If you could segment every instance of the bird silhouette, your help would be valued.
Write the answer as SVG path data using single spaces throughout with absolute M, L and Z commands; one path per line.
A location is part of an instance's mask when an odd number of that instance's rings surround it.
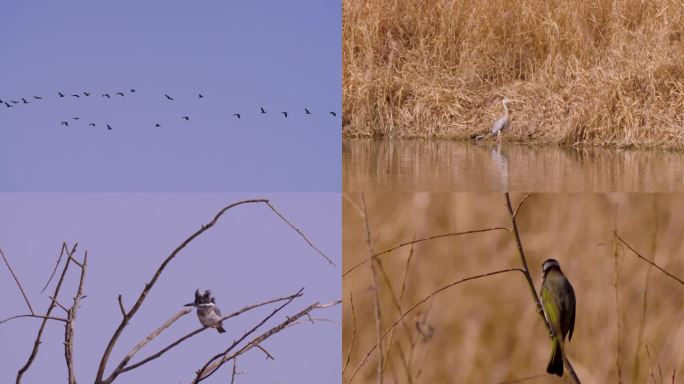
M 79 117 L 74 117 L 71 119 L 75 120 L 79 120 L 81 118 Z
M 337 116 L 335 112 L 331 111 L 328 113 L 330 114 L 334 117 L 336 117 Z
M 112 130 L 112 127 L 108 124 L 106 125 L 108 130 Z
M 204 98 L 204 97 L 200 92 L 198 95 L 198 98 Z
M 92 94 L 88 92 L 84 92 L 82 93 L 86 96 L 90 96 Z
M 5 102 L 4 103 L 7 108 L 11 108 L 13 106 L 9 104 L 10 103 Z
M 67 126 L 67 128 L 69 124 L 67 123 L 69 122 L 64 121 L 62 122 L 61 123 L 62 126 Z
M 130 89 L 131 94 L 132 93 L 135 93 L 136 91 L 136 89 Z
M 101 96 L 104 97 L 110 98 L 112 97 L 108 94 L 106 93 Z
M 188 116 L 184 116 L 181 118 L 187 121 L 189 121 L 189 117 Z
M 120 95 L 120 96 L 124 97 L 124 94 L 121 92 L 117 92 L 116 95 Z
M 288 113 L 286 112 L 281 112 L 281 114 L 283 114 L 286 119 L 288 117 Z
M 80 95 L 76 94 L 72 94 L 73 97 L 80 98 Z
M 303 108 L 305 109 L 305 114 L 311 114 L 311 113 L 307 108 Z
M 240 114 L 239 113 L 235 113 L 232 115 L 238 119 L 240 119 Z
M 89 126 L 95 127 L 97 125 L 94 123 L 90 123 Z
M 161 127 L 161 124 L 157 123 L 156 122 L 155 127 Z
M 260 107 L 261 113 L 263 114 L 267 113 L 266 112 L 263 107 Z
M 9 100 L 12 102 L 10 103 L 17 104 L 20 102 L 14 100 Z
M 38 96 L 33 96 L 33 98 L 38 100 L 42 100 L 42 97 Z
M 173 98 L 167 94 L 165 94 L 165 97 L 169 100 L 173 101 L 175 99 Z
M 63 94 L 64 93 L 58 92 L 58 93 L 59 97 L 63 97 L 62 98 L 66 96 Z
M 21 99 L 24 104 L 28 104 L 29 103 L 26 99 L 22 97 Z

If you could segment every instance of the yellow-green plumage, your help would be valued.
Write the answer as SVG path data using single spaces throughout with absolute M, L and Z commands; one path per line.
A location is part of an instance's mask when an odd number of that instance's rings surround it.
M 575 298 L 574 291 L 570 283 L 561 271 L 557 261 L 551 259 L 544 262 L 544 278 L 541 289 L 541 295 L 542 303 L 546 317 L 556 336 L 552 338 L 552 353 L 547 368 L 548 373 L 555 374 L 559 376 L 563 376 L 563 369 L 562 350 L 566 335 L 570 341 L 573 333 L 575 318 Z

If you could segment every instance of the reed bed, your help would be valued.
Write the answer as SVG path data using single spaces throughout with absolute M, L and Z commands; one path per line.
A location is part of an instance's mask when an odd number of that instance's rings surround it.
M 593 2 L 516 0 L 512 1 L 442 0 L 409 1 L 401 0 L 364 1 L 343 0 L 343 132 L 346 137 L 408 137 L 464 139 L 487 130 L 502 111 L 500 100 L 505 96 L 512 99 L 513 123 L 504 139 L 545 144 L 629 147 L 684 148 L 684 3 L 680 0 L 601 0 Z
M 684 279 L 684 215 L 684 195 L 674 194 L 536 194 L 529 197 L 517 214 L 518 227 L 537 292 L 541 285 L 541 262 L 550 257 L 558 259 L 577 296 L 577 314 L 573 338 L 567 345 L 567 353 L 582 383 L 681 383 L 684 378 L 684 285 L 641 259 L 614 238 L 615 231 L 638 252 L 679 279 Z M 383 378 L 385 383 L 560 383 L 569 381 L 544 373 L 551 349 L 548 332 L 538 314 L 523 275 L 514 271 L 467 281 L 440 292 L 406 315 L 383 340 L 384 359 Z M 368 259 L 367 235 L 376 254 L 417 238 L 511 225 L 503 193 L 428 194 L 366 193 L 368 233 L 359 194 L 345 195 L 343 206 L 343 384 L 378 383 L 378 351 L 368 354 L 377 340 L 374 286 L 369 262 L 349 270 Z M 377 256 L 376 269 L 381 330 L 387 329 L 416 304 L 440 288 L 466 278 L 495 271 L 522 267 L 513 235 L 505 230 L 492 230 L 424 241 Z M 512 194 L 514 207 L 523 195 Z

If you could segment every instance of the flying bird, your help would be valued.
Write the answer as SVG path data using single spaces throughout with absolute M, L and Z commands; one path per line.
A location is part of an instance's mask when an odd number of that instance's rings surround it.
M 240 119 L 240 114 L 239 113 L 235 113 L 232 115 L 238 119 Z
M 187 121 L 189 121 L 189 117 L 188 116 L 184 116 L 181 118 Z
M 305 114 L 311 114 L 311 113 L 306 107 L 305 110 Z
M 108 124 L 106 125 L 108 130 L 112 130 L 112 127 Z
M 22 97 L 21 99 L 24 104 L 28 104 L 29 103 L 26 99 Z
M 135 93 L 136 91 L 136 89 L 130 89 L 131 94 L 132 93 Z
M 121 92 L 117 92 L 116 95 L 120 95 L 120 96 L 124 97 L 124 94 Z
M 59 97 L 63 97 L 62 98 L 66 96 L 63 94 L 64 93 L 58 92 L 58 93 Z
M 330 111 L 329 114 L 330 114 L 334 117 L 336 117 L 336 113 L 332 111 Z
M 198 95 L 198 98 L 204 98 L 204 97 L 200 92 Z
M 89 126 L 95 127 L 97 125 L 94 123 L 90 123 Z
M 157 123 L 156 122 L 155 127 L 161 127 L 161 124 Z
M 173 101 L 175 99 L 173 98 L 167 94 L 165 94 L 165 97 L 169 100 Z
M 104 97 L 110 98 L 112 97 L 108 94 L 106 93 L 101 96 Z
M 14 100 L 11 100 L 11 103 L 16 104 L 20 103 L 19 102 Z
M 283 114 L 286 119 L 288 117 L 288 113 L 286 112 L 281 112 L 281 114 Z
M 73 117 L 73 120 L 78 120 L 81 118 L 79 117 Z
M 80 95 L 76 94 L 72 94 L 73 97 L 80 98 Z
M 33 98 L 38 100 L 42 100 L 42 97 L 38 96 L 33 96 Z
M 67 123 L 69 122 L 64 121 L 62 122 L 61 123 L 62 126 L 67 126 L 67 128 L 69 124 Z
M 86 96 L 90 96 L 92 94 L 88 92 L 84 92 L 82 93 Z
M 7 108 L 11 108 L 13 106 L 9 104 L 10 103 L 5 102 L 4 103 Z
M 260 107 L 261 113 L 263 114 L 267 113 L 266 112 L 263 107 Z

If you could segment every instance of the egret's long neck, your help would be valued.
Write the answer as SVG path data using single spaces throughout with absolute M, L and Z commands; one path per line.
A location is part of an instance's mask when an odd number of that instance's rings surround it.
M 507 103 L 503 102 L 504 114 L 507 116 L 509 116 L 509 111 Z

